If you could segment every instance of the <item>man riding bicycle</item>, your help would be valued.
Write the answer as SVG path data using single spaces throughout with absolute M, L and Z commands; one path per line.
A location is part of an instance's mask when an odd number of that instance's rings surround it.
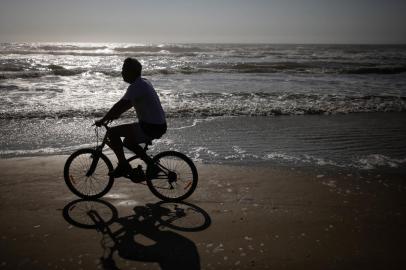
M 121 125 L 110 128 L 107 133 L 108 139 L 107 143 L 117 156 L 118 164 L 114 171 L 110 174 L 114 177 L 119 177 L 131 174 L 131 167 L 125 157 L 123 148 L 123 144 L 129 147 L 143 158 L 144 153 L 138 144 L 142 143 L 146 143 L 155 139 L 159 138 L 166 133 L 167 128 L 165 114 L 156 91 L 150 82 L 146 79 L 141 77 L 142 65 L 137 59 L 131 58 L 126 58 L 123 64 L 122 71 L 122 77 L 124 81 L 130 84 L 122 98 L 116 103 L 112 107 L 102 119 L 96 121 L 95 125 L 100 126 L 107 122 L 118 118 L 121 114 L 134 107 L 139 122 Z M 124 137 L 124 141 L 121 141 L 121 137 Z

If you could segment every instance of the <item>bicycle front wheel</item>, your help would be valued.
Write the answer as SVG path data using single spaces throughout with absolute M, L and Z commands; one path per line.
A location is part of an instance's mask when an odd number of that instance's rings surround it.
M 64 179 L 69 189 L 76 195 L 84 199 L 94 199 L 99 198 L 106 194 L 111 188 L 114 182 L 114 178 L 108 175 L 111 170 L 113 170 L 113 167 L 109 159 L 103 154 L 92 149 L 80 149 L 72 154 L 66 161 L 64 169 Z
M 193 161 L 183 154 L 175 151 L 167 151 L 157 154 L 153 159 L 154 167 L 148 166 L 147 175 L 147 185 L 153 194 L 162 200 L 172 202 L 177 201 L 181 201 L 189 197 L 193 193 L 197 186 L 198 180 L 198 173 Z

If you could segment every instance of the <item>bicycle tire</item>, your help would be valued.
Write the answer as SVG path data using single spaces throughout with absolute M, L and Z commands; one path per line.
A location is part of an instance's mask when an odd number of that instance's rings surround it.
M 160 199 L 167 202 L 177 202 L 182 201 L 189 197 L 193 193 L 197 186 L 198 180 L 198 172 L 192 160 L 182 153 L 174 151 L 166 151 L 158 154 L 152 158 L 153 164 L 160 166 L 162 166 L 171 172 L 176 174 L 176 179 L 172 185 L 171 180 L 161 171 L 155 174 L 152 167 L 148 165 L 147 172 L 147 177 L 146 182 L 151 192 Z
M 67 160 L 64 167 L 64 180 L 71 192 L 83 199 L 96 199 L 101 197 L 107 193 L 111 189 L 115 179 L 107 174 L 113 170 L 113 166 L 108 158 L 102 153 L 98 153 L 95 149 L 88 149 L 81 149 L 73 153 Z M 92 162 L 92 158 L 97 155 L 99 155 L 99 160 L 92 175 L 86 177 L 86 172 L 88 172 Z
M 107 226 L 115 222 L 118 218 L 118 214 L 117 210 L 114 206 L 109 203 L 105 201 L 96 199 L 96 200 L 77 199 L 69 203 L 63 208 L 62 213 L 65 220 L 72 225 L 80 228 L 89 229 L 97 229 L 99 225 Z M 93 220 L 90 218 L 89 213 L 91 211 L 96 211 L 101 218 L 102 216 L 102 224 L 95 224 Z
M 184 202 L 168 202 L 163 201 L 156 203 L 152 209 L 158 212 L 155 216 L 159 223 L 164 227 L 180 231 L 189 232 L 195 232 L 204 230 L 208 228 L 211 224 L 211 219 L 208 213 L 201 208 L 197 206 L 190 203 Z M 167 209 L 165 216 L 160 214 L 162 212 L 161 208 Z

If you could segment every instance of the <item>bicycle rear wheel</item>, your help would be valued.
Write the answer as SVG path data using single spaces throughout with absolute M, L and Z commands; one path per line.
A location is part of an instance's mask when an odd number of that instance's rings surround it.
M 190 203 L 184 202 L 166 202 L 162 201 L 153 205 L 152 209 L 154 214 L 158 221 L 162 226 L 180 231 L 191 232 L 195 232 L 204 230 L 210 226 L 211 222 L 210 215 L 201 208 L 197 206 Z
M 147 174 L 147 185 L 153 194 L 162 200 L 171 202 L 176 201 L 181 201 L 189 197 L 193 193 L 197 186 L 198 180 L 198 173 L 193 161 L 183 154 L 175 151 L 167 151 L 158 154 L 152 158 L 156 168 L 148 167 Z
M 72 154 L 66 161 L 64 169 L 64 179 L 69 189 L 76 195 L 85 199 L 92 199 L 99 198 L 106 194 L 111 188 L 115 179 L 107 174 L 114 169 L 109 159 L 103 154 L 92 149 L 80 149 Z

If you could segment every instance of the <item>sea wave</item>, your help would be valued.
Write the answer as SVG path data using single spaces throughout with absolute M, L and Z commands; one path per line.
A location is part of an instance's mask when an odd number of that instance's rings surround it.
M 42 44 L 44 45 L 40 45 L 31 47 L 32 49 L 37 50 L 53 51 L 70 50 L 78 50 L 83 51 L 81 50 L 89 51 L 102 50 L 107 48 L 109 47 L 101 45 L 97 46 L 81 46 L 77 45 L 61 44 L 50 45 Z
M 329 159 L 317 157 L 306 155 L 295 156 L 289 155 L 282 153 L 271 153 L 266 155 L 260 158 L 266 160 L 278 160 L 291 162 L 296 163 L 307 163 L 314 164 L 320 166 L 331 166 L 343 168 L 354 168 L 364 170 L 372 170 L 385 167 L 394 168 L 399 168 L 405 166 L 406 162 L 406 158 L 393 158 L 385 155 L 379 154 L 372 154 L 357 158 L 346 162 L 340 161 L 334 161 Z M 240 155 L 237 157 L 241 159 Z
M 12 49 L 8 50 L 4 50 L 0 51 L 0 54 L 5 55 L 52 55 L 59 56 L 57 55 L 66 56 L 96 56 L 94 57 L 101 56 L 116 56 L 120 55 L 120 54 L 109 51 L 102 52 L 82 51 L 61 50 L 49 51 L 31 50 L 17 49 Z
M 73 76 L 81 74 L 88 71 L 85 69 L 80 68 L 68 69 L 61 66 L 54 65 L 50 65 L 48 70 L 44 71 L 36 70 L 11 71 L 0 72 L 0 80 L 12 79 L 25 78 L 37 78 L 51 75 L 62 76 Z
M 36 78 L 48 76 L 52 75 L 61 76 L 71 76 L 80 75 L 84 73 L 101 73 L 107 76 L 112 77 L 121 77 L 121 71 L 100 69 L 96 68 L 92 69 L 78 68 L 70 68 L 70 69 L 55 65 L 50 65 L 48 70 L 23 70 L 23 68 L 19 69 L 3 71 L 0 68 L 0 80 L 12 79 L 25 78 Z M 207 70 L 190 68 L 188 67 L 184 67 L 182 68 L 166 68 L 146 69 L 142 74 L 146 76 L 157 75 L 184 74 L 192 74 L 199 73 L 208 72 Z
M 292 61 L 283 61 L 279 62 L 252 62 L 230 63 L 217 63 L 198 65 L 195 69 L 198 73 L 203 71 L 208 72 L 245 73 L 303 73 L 326 74 L 397 74 L 406 72 L 406 65 L 388 65 L 378 66 L 374 63 L 363 63 L 361 64 L 354 62 L 314 61 L 298 62 Z
M 21 65 L 14 63 L 1 63 L 0 61 L 0 71 L 7 71 L 12 72 L 19 71 L 23 71 L 25 67 L 24 66 L 20 64 Z
M 71 153 L 76 150 L 84 148 L 94 148 L 96 144 L 92 143 L 90 144 L 85 144 L 72 146 L 56 147 L 49 147 L 34 149 L 26 149 L 4 150 L 0 150 L 0 157 L 4 157 L 25 156 L 50 155 L 54 155 Z
M 86 46 L 70 45 L 66 44 L 62 45 L 54 44 L 40 44 L 30 45 L 28 44 L 16 46 L 12 46 L 12 44 L 6 44 L 6 46 L 0 47 L 0 54 L 7 55 L 15 54 L 20 55 L 40 54 L 49 55 L 62 55 L 85 56 L 109 56 L 132 55 L 156 55 L 169 54 L 174 56 L 178 55 L 183 56 L 192 56 L 202 52 L 209 52 L 222 51 L 222 49 L 213 50 L 213 48 L 183 45 L 179 44 L 149 45 L 110 45 Z
M 244 73 L 273 73 L 286 71 L 305 72 L 314 67 L 310 64 L 297 62 L 290 62 L 284 61 L 282 62 L 249 62 L 227 63 L 228 62 L 218 63 L 202 64 L 197 66 L 197 70 L 201 71 L 214 72 L 221 72 Z
M 161 100 L 165 109 L 167 116 L 171 118 L 188 117 L 242 116 L 262 116 L 295 115 L 336 114 L 383 112 L 406 112 L 406 97 L 390 96 L 354 96 L 291 94 L 274 94 L 258 92 L 256 93 L 187 93 L 169 94 L 161 95 Z M 0 111 L 0 119 L 43 118 L 101 117 L 107 112 L 108 108 L 74 108 L 75 104 L 65 104 L 65 106 L 61 106 L 36 110 L 35 108 L 28 111 L 23 110 L 19 108 Z
M 118 47 L 114 48 L 114 51 L 123 52 L 162 52 L 177 53 L 181 53 L 200 52 L 204 51 L 206 50 L 201 47 L 194 46 L 178 45 L 162 45 L 154 46 L 150 45 L 152 46 L 136 46 Z
M 236 44 L 109 44 L 85 44 L 53 43 L 49 44 L 35 43 L 0 43 L 0 55 L 5 59 L 0 59 L 0 79 L 13 77 L 18 78 L 19 74 L 24 78 L 32 76 L 37 77 L 47 73 L 32 68 L 30 56 L 24 57 L 23 55 L 46 55 L 58 56 L 62 55 L 73 56 L 87 56 L 91 59 L 103 57 L 122 58 L 130 56 L 142 58 L 152 56 L 157 61 L 162 59 L 169 66 L 155 65 L 145 65 L 144 70 L 146 75 L 164 74 L 169 75 L 173 74 L 218 73 L 286 73 L 313 74 L 347 74 L 363 75 L 376 74 L 383 75 L 400 74 L 406 72 L 406 48 L 402 46 L 350 46 L 282 45 L 252 44 L 248 45 Z M 109 65 L 102 68 L 98 65 L 90 68 L 82 69 L 82 72 L 101 72 L 111 76 L 119 76 L 117 72 L 108 72 Z M 66 71 L 61 74 L 65 75 Z
M 393 66 L 373 67 L 364 67 L 353 69 L 348 70 L 344 70 L 340 73 L 355 74 L 398 74 L 406 72 L 406 65 L 401 65 L 403 66 Z
M 353 166 L 361 169 L 368 170 L 375 169 L 379 167 L 386 167 L 397 168 L 405 165 L 406 163 L 406 158 L 401 159 L 397 158 L 393 158 L 380 154 L 372 154 L 364 157 L 362 157 L 355 161 Z
M 156 75 L 188 74 L 211 73 L 257 73 L 261 74 L 272 73 L 295 73 L 328 74 L 397 74 L 406 72 L 406 65 L 390 66 L 373 66 L 373 64 L 368 65 L 364 64 L 365 68 L 355 64 L 343 64 L 331 62 L 325 64 L 318 62 L 300 62 L 282 61 L 280 62 L 244 62 L 232 63 L 223 62 L 209 63 L 184 63 L 180 65 L 176 65 L 164 67 L 151 67 L 147 65 L 144 69 L 143 74 L 147 76 Z M 58 65 L 52 64 L 44 67 L 28 68 L 26 64 L 6 63 L 0 66 L 0 79 L 29 78 L 33 78 L 51 75 L 68 76 L 79 75 L 86 72 L 93 73 L 102 73 L 107 76 L 116 77 L 120 77 L 122 72 L 98 67 L 84 68 L 68 68 Z

